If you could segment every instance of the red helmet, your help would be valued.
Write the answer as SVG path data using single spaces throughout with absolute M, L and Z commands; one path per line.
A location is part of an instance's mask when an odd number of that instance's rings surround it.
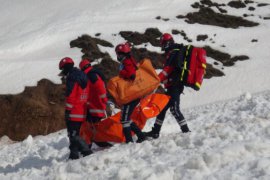
M 80 62 L 79 66 L 81 70 L 83 70 L 90 66 L 91 66 L 90 61 L 88 59 L 84 59 Z
M 68 57 L 64 57 L 66 58 L 61 59 L 59 63 L 59 69 L 62 70 L 66 64 L 70 64 L 74 65 L 74 61 L 70 58 Z
M 167 50 L 165 49 L 167 48 L 172 44 L 174 43 L 174 40 L 171 34 L 167 33 L 165 33 L 161 36 L 160 41 L 160 43 L 163 50 Z
M 122 53 L 127 54 L 131 52 L 130 44 L 128 43 L 120 43 L 122 44 L 118 44 L 115 49 L 115 51 L 117 54 Z

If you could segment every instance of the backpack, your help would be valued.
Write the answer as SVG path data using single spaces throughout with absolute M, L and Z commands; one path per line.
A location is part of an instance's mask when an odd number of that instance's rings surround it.
M 180 74 L 180 80 L 185 86 L 190 87 L 197 91 L 201 88 L 201 86 L 205 72 L 206 72 L 206 51 L 202 48 L 194 47 L 190 45 L 187 46 L 185 46 L 179 51 L 181 51 L 185 54 L 183 54 L 182 63 L 178 65 L 181 67 Z

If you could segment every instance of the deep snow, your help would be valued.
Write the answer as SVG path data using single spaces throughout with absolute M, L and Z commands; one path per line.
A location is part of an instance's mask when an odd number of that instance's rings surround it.
M 138 144 L 118 144 L 109 149 L 96 149 L 93 155 L 74 161 L 66 161 L 68 154 L 68 142 L 65 129 L 47 136 L 29 137 L 22 142 L 15 143 L 9 141 L 6 137 L 2 137 L 0 143 L 0 179 L 121 179 L 227 179 L 270 179 L 270 86 L 269 71 L 270 67 L 269 36 L 270 21 L 259 17 L 270 17 L 270 6 L 257 7 L 256 3 L 248 5 L 256 7 L 255 11 L 249 12 L 248 8 L 240 9 L 225 7 L 229 14 L 241 16 L 245 13 L 254 15 L 246 18 L 260 23 L 258 27 L 234 29 L 195 24 L 186 24 L 183 19 L 177 19 L 176 15 L 197 11 L 189 5 L 196 1 L 174 0 L 169 1 L 159 0 L 121 0 L 109 1 L 79 0 L 75 1 L 69 0 L 48 1 L 42 0 L 10 1 L 0 0 L 0 85 L 0 94 L 22 92 L 25 86 L 35 85 L 38 80 L 46 78 L 59 83 L 58 70 L 57 66 L 60 59 L 65 56 L 70 56 L 78 62 L 81 55 L 79 49 L 69 49 L 69 42 L 84 33 L 92 35 L 101 33 L 100 38 L 110 41 L 115 45 L 125 40 L 118 35 L 112 36 L 122 30 L 129 30 L 143 32 L 148 27 L 157 27 L 163 32 L 169 32 L 173 29 L 184 30 L 197 46 L 209 45 L 214 48 L 227 52 L 233 55 L 248 55 L 250 60 L 238 62 L 232 67 L 225 67 L 224 72 L 227 76 L 205 80 L 199 93 L 187 88 L 181 100 L 183 112 L 190 126 L 192 132 L 188 134 L 182 134 L 175 120 L 168 113 L 159 139 Z M 209 41 L 199 42 L 194 41 L 199 34 L 205 34 L 214 39 L 215 43 Z M 115 58 L 113 48 L 102 48 L 103 51 L 107 51 Z M 176 41 L 186 43 L 180 35 L 174 35 Z M 171 19 L 166 22 L 154 18 L 159 16 Z M 149 130 L 154 120 L 150 120 L 144 130 Z M 258 43 L 252 43 L 251 39 L 258 39 Z M 149 45 L 148 50 L 158 50 Z M 268 2 L 265 0 L 257 0 L 255 2 Z M 230 2 L 225 0 L 219 1 L 214 2 Z M 208 58 L 209 63 L 214 59 Z
M 169 113 L 158 140 L 146 141 L 140 144 L 117 144 L 109 149 L 105 149 L 95 148 L 95 153 L 79 160 L 70 161 L 66 161 L 68 156 L 68 141 L 65 130 L 45 136 L 41 136 L 33 138 L 30 136 L 22 142 L 13 144 L 3 143 L 0 148 L 0 157 L 1 161 L 0 170 L 0 179 L 95 179 L 145 179 L 149 180 L 164 179 L 168 180 L 173 179 L 262 179 L 270 179 L 270 144 L 269 140 L 270 136 L 270 91 L 265 92 L 253 95 L 247 93 L 241 96 L 236 99 L 207 105 L 188 109 L 183 111 L 193 132 L 186 134 L 180 133 L 180 129 L 176 122 Z M 151 120 L 145 129 L 150 129 L 153 120 Z

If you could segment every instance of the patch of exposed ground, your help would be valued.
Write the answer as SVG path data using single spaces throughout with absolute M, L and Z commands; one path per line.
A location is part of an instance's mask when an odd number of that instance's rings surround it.
M 242 55 L 231 57 L 231 55 L 227 53 L 212 49 L 210 46 L 205 46 L 204 49 L 206 50 L 207 54 L 207 56 L 212 58 L 222 63 L 224 67 L 225 66 L 232 66 L 234 65 L 236 61 L 241 61 L 250 59 L 249 58 L 249 57 L 245 55 Z
M 161 16 L 157 16 L 156 19 L 158 20 L 169 21 L 171 19 L 167 18 L 162 18 Z
M 172 32 L 172 34 L 176 35 L 179 34 L 182 36 L 183 36 L 184 40 L 186 40 L 188 42 L 192 42 L 192 39 L 188 38 L 187 34 L 182 30 L 181 31 L 173 29 Z
M 237 0 L 238 1 L 230 1 L 228 4 L 228 6 L 239 9 L 240 8 L 245 8 L 246 7 L 246 3 L 245 3 L 241 1 Z
M 145 58 L 149 58 L 150 59 L 152 63 L 154 68 L 157 69 L 161 69 L 163 65 L 163 61 L 162 61 L 164 58 L 163 54 L 158 54 L 160 53 L 150 51 L 145 48 L 141 48 L 137 49 L 138 48 L 133 48 L 132 51 L 132 53 L 135 59 L 140 60 Z
M 39 81 L 36 87 L 26 87 L 22 93 L 15 95 L 0 95 L 0 119 L 1 123 L 0 130 L 0 138 L 2 135 L 6 135 L 13 140 L 18 141 L 25 139 L 29 134 L 34 135 L 45 135 L 58 130 L 65 128 L 64 115 L 64 86 L 55 84 L 48 80 L 42 79 L 44 80 Z
M 208 0 L 201 0 L 200 2 L 196 2 L 190 6 L 193 6 L 191 7 L 198 9 L 206 7 L 210 8 L 213 7 L 219 10 L 221 14 L 222 13 L 227 13 L 227 11 L 221 7 L 226 6 L 225 4 L 220 4 L 215 2 L 213 3 L 212 1 Z
M 270 5 L 270 4 L 266 3 L 258 3 L 257 6 L 260 7 L 266 6 Z
M 242 26 L 245 27 L 251 27 L 259 25 L 259 23 L 254 22 L 244 19 L 241 17 L 229 15 L 225 15 L 223 14 L 217 13 L 213 10 L 211 8 L 205 7 L 201 7 L 199 11 L 198 12 L 188 13 L 186 16 L 186 22 L 192 24 L 196 23 L 208 25 L 218 26 L 226 28 L 237 28 Z
M 197 37 L 197 41 L 205 41 L 208 37 L 208 35 L 198 35 Z
M 158 47 L 160 45 L 159 40 L 159 39 L 162 34 L 157 28 L 148 28 L 143 34 L 138 32 L 128 31 L 121 31 L 119 34 L 127 41 L 135 45 L 139 45 L 144 43 L 148 43 L 148 42 L 152 45 Z
M 108 54 L 101 52 L 98 46 L 99 45 L 106 47 L 114 47 L 110 42 L 96 38 L 89 36 L 91 35 L 83 34 L 85 35 L 80 36 L 76 39 L 72 40 L 70 43 L 70 47 L 73 48 L 75 47 L 80 48 L 83 55 L 82 58 L 86 58 L 92 61 L 102 58 Z
M 206 73 L 204 76 L 205 79 L 209 79 L 213 77 L 220 77 L 225 75 L 223 72 L 218 69 L 214 68 L 212 64 L 208 64 L 207 62 Z

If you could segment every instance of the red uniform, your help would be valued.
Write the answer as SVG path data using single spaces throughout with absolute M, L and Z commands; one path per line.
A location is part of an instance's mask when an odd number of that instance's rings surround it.
M 89 90 L 90 91 L 89 93 L 87 105 L 87 109 L 89 113 L 92 117 L 97 117 L 102 118 L 106 116 L 106 105 L 108 100 L 107 97 L 106 91 L 105 84 L 101 77 L 98 75 L 99 74 L 92 69 L 94 68 L 90 66 L 84 70 L 85 74 L 87 74 L 88 78 Z
M 137 66 L 136 65 L 136 61 L 131 57 L 129 58 L 127 58 L 123 60 L 120 66 L 120 71 L 119 73 L 120 77 L 127 79 L 135 79 Z
M 82 72 L 75 68 L 73 68 L 70 73 L 67 77 L 66 92 L 66 103 L 65 110 L 70 111 L 69 116 L 69 120 L 74 121 L 81 122 L 85 121 L 86 117 L 86 101 L 87 103 L 89 89 L 87 85 L 87 78 Z
M 180 44 L 174 44 L 168 52 L 166 52 L 166 60 L 165 60 L 163 69 L 159 74 L 160 81 L 164 83 L 166 89 L 167 88 L 173 86 L 175 86 L 181 84 L 180 81 L 180 72 L 181 72 L 179 68 L 177 68 L 178 64 L 181 64 L 183 57 L 183 53 L 178 50 L 182 48 L 182 45 Z

